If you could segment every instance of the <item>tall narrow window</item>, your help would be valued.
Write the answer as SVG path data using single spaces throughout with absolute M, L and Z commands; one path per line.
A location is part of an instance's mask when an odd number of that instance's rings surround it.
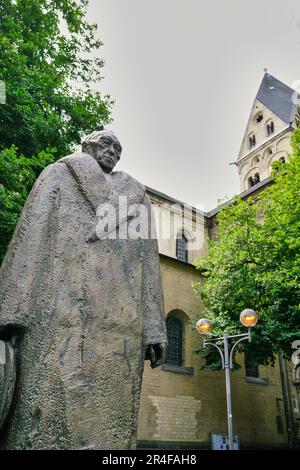
M 249 138 L 249 147 L 252 148 L 256 145 L 256 139 L 255 134 L 252 134 Z
M 246 350 L 245 352 L 245 369 L 246 377 L 251 377 L 258 378 L 259 376 L 259 374 L 258 365 L 254 364 L 254 363 L 250 355 Z
M 274 122 L 272 121 L 268 123 L 267 126 L 267 134 L 269 135 L 273 134 L 275 129 L 274 124 Z
M 254 176 L 253 180 L 254 184 L 255 185 L 260 182 L 260 178 L 259 173 L 256 173 Z
M 166 322 L 167 329 L 168 345 L 166 363 L 173 365 L 182 366 L 182 355 L 183 333 L 183 329 L 181 320 L 173 316 L 169 317 Z
M 248 180 L 248 187 L 250 188 L 254 186 L 254 182 L 253 177 L 249 177 Z
M 176 255 L 177 259 L 181 261 L 188 262 L 188 241 L 184 234 L 182 233 L 181 233 L 177 235 L 176 244 Z

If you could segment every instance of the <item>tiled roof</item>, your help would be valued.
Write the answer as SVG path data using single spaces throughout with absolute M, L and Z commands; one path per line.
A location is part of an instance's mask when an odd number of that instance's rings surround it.
M 286 85 L 268 73 L 265 74 L 256 97 L 257 100 L 259 101 L 281 119 L 288 125 L 293 121 L 294 104 L 292 100 L 292 95 L 294 94 L 295 90 Z

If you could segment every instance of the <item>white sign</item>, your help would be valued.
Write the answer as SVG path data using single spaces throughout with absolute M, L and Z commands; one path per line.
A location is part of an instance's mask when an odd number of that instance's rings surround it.
M 229 450 L 229 437 L 221 434 L 211 434 L 211 444 L 212 450 Z M 234 436 L 233 439 L 233 449 L 231 450 L 239 450 L 239 441 L 238 436 Z

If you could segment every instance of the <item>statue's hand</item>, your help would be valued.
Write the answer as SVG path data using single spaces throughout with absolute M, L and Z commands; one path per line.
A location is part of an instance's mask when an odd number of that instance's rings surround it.
M 150 359 L 150 362 L 152 369 L 161 365 L 166 361 L 167 343 L 157 343 L 155 344 L 150 344 L 148 347 L 146 354 L 146 359 Z

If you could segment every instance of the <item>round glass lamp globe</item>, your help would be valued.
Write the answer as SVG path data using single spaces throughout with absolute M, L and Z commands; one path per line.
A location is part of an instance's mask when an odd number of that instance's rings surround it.
M 254 327 L 256 324 L 258 320 L 258 319 L 257 315 L 255 311 L 251 309 L 244 309 L 240 315 L 240 322 L 246 327 Z
M 204 318 L 199 320 L 198 321 L 196 324 L 196 328 L 199 334 L 200 333 L 202 335 L 210 334 L 212 330 L 212 325 L 210 321 Z

